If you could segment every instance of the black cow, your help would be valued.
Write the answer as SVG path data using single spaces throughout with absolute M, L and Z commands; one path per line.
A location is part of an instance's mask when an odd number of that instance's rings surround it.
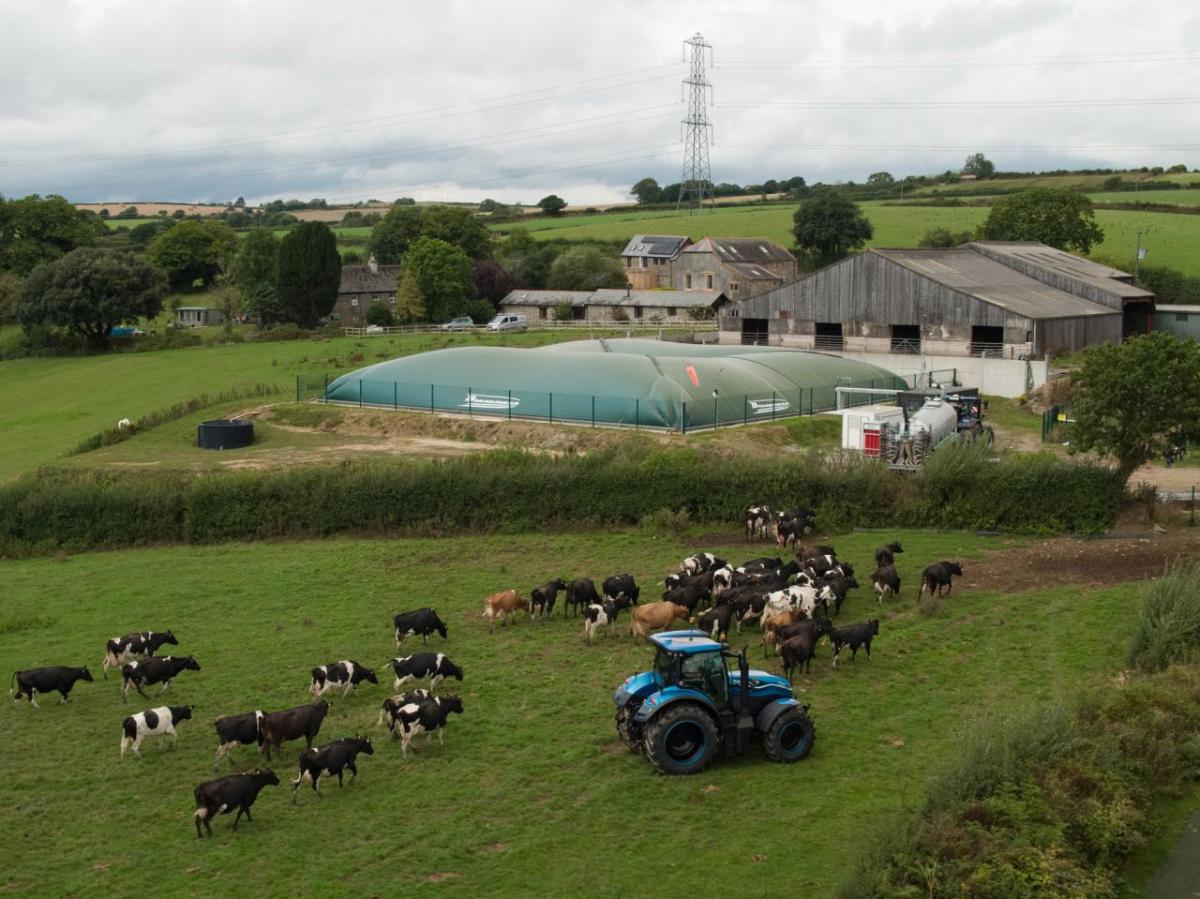
M 782 559 L 778 557 L 762 557 L 750 560 L 744 563 L 735 570 L 745 573 L 760 572 L 781 567 L 783 563 Z
M 171 737 L 171 749 L 175 746 L 177 739 L 175 725 L 182 721 L 191 719 L 194 706 L 178 706 L 176 707 L 157 707 L 125 718 L 122 725 L 123 735 L 120 744 L 120 759 L 122 759 L 127 748 L 132 748 L 134 755 L 140 758 L 139 745 L 144 738 L 150 736 Z
M 836 569 L 825 576 L 820 585 L 820 594 L 827 607 L 831 601 L 834 607 L 834 614 L 840 613 L 840 609 L 846 598 L 849 589 L 859 589 L 859 584 L 854 577 L 845 575 Z
M 830 634 L 832 629 L 832 623 L 826 618 L 811 618 L 779 628 L 775 633 L 777 655 L 781 653 L 781 645 L 788 640 L 801 635 L 810 635 L 815 643 L 822 636 Z
M 22 695 L 27 695 L 32 707 L 39 708 L 35 694 L 39 692 L 45 693 L 55 691 L 61 694 L 61 702 L 66 703 L 70 692 L 77 681 L 81 680 L 90 682 L 94 679 L 86 667 L 53 666 L 13 672 L 10 682 L 10 690 L 14 702 L 19 702 Z M 12 694 L 12 684 L 15 679 L 16 691 Z
M 886 596 L 898 596 L 900 588 L 900 579 L 893 564 L 880 566 L 873 574 L 873 584 L 877 599 L 881 603 Z
M 688 584 L 665 592 L 662 600 L 675 603 L 686 607 L 690 616 L 702 600 L 708 599 L 710 592 L 699 585 Z
M 152 656 L 163 644 L 178 645 L 178 641 L 170 630 L 163 632 L 146 631 L 107 640 L 106 651 L 102 666 L 102 675 L 107 679 L 107 671 L 110 667 L 116 669 L 137 656 Z
M 172 679 L 185 670 L 201 670 L 197 661 L 192 656 L 184 657 L 165 656 L 167 657 L 151 657 L 144 660 L 126 663 L 122 668 L 123 681 L 122 690 L 123 701 L 127 701 L 128 692 L 131 686 L 136 688 L 141 697 L 148 698 L 143 690 L 144 686 L 161 683 L 160 695 L 168 689 Z
M 703 613 L 698 619 L 698 629 L 711 634 L 712 639 L 722 642 L 726 642 L 730 622 L 734 611 L 732 605 L 715 605 Z
M 463 714 L 462 700 L 456 696 L 430 697 L 422 702 L 404 705 L 395 713 L 394 722 L 399 729 L 402 742 L 402 757 L 406 758 L 407 752 L 413 739 L 421 733 L 426 733 L 431 740 L 433 730 L 439 733 L 439 743 L 444 746 L 444 729 L 449 713 Z
M 310 691 L 315 699 L 323 695 L 329 690 L 341 686 L 343 699 L 364 680 L 377 685 L 379 681 L 374 671 L 364 667 L 351 659 L 312 668 L 312 679 Z
M 840 628 L 833 629 L 831 633 L 831 640 L 834 652 L 833 667 L 837 667 L 841 648 L 847 645 L 852 649 L 852 661 L 856 656 L 859 646 L 865 647 L 868 658 L 871 659 L 871 640 L 879 633 L 879 622 L 876 618 L 863 623 L 859 623 Z
M 877 568 L 894 564 L 894 555 L 904 552 L 899 542 L 893 542 L 880 547 L 875 552 L 875 559 Z
M 540 587 L 535 588 L 530 591 L 530 612 L 531 618 L 536 610 L 539 618 L 549 617 L 556 603 L 558 591 L 567 590 L 567 584 L 563 579 L 557 578 Z
M 300 773 L 293 783 L 292 803 L 296 803 L 296 795 L 299 788 L 305 780 L 310 781 L 315 792 L 320 798 L 319 781 L 323 775 L 337 775 L 339 787 L 343 785 L 344 770 L 349 769 L 352 773 L 352 784 L 357 776 L 356 758 L 360 753 L 371 755 L 375 752 L 369 738 L 355 737 L 337 740 L 317 749 L 307 749 L 299 758 Z
M 680 587 L 690 585 L 698 585 L 711 594 L 719 572 L 727 572 L 732 569 L 722 568 L 699 573 L 692 575 L 677 573 L 667 576 L 664 581 L 665 593 Z
M 776 527 L 777 545 L 782 549 L 790 543 L 795 547 L 797 540 L 812 531 L 815 525 L 815 514 L 811 509 L 796 508 L 782 514 Z
M 808 632 L 802 632 L 785 640 L 777 645 L 785 676 L 791 681 L 794 672 L 800 665 L 804 667 L 805 673 L 809 673 L 816 646 L 819 641 L 821 634 L 819 630 Z
M 564 609 L 564 617 L 566 617 L 572 609 L 579 613 L 588 605 L 600 603 L 600 597 L 592 580 L 588 579 L 580 579 L 572 582 L 567 588 Z
M 214 723 L 219 740 L 219 744 L 213 763 L 214 770 L 218 768 L 219 759 L 228 754 L 239 745 L 249 745 L 256 742 L 261 748 L 264 739 L 262 725 L 264 714 L 260 709 L 242 714 L 218 718 Z M 231 756 L 230 763 L 234 764 Z
M 272 744 L 278 751 L 284 742 L 304 737 L 306 741 L 306 748 L 311 748 L 313 740 L 318 733 L 329 708 L 328 701 L 322 700 L 315 704 L 298 706 L 285 710 L 266 714 L 262 720 L 262 730 L 263 742 L 259 748 L 269 760 Z
M 640 597 L 640 590 L 632 574 L 618 574 L 605 579 L 602 586 L 602 595 L 604 599 L 613 600 L 627 599 L 631 605 L 637 605 Z
M 416 653 L 407 657 L 391 659 L 391 665 L 395 673 L 394 688 L 399 689 L 408 679 L 430 678 L 430 688 L 434 687 L 446 677 L 453 677 L 459 681 L 463 681 L 463 669 L 456 665 L 443 653 Z
M 952 588 L 951 578 L 955 575 L 962 576 L 962 567 L 957 563 L 944 560 L 929 566 L 924 569 L 918 594 L 918 600 L 927 587 L 932 597 L 935 593 L 940 596 L 944 587 L 948 595 Z
M 195 789 L 194 794 L 197 811 L 193 814 L 197 835 L 202 838 L 201 823 L 207 829 L 208 835 L 212 836 L 211 818 L 237 809 L 233 829 L 237 829 L 238 822 L 243 814 L 251 821 L 250 809 L 262 788 L 269 785 L 278 785 L 280 781 L 274 772 L 269 769 L 257 769 L 252 772 L 235 774 L 202 783 Z
M 419 610 L 399 613 L 394 616 L 395 640 L 396 648 L 399 649 L 405 637 L 417 634 L 422 635 L 424 645 L 427 645 L 430 634 L 437 631 L 443 639 L 447 639 L 448 629 L 438 615 L 435 609 L 427 607 Z

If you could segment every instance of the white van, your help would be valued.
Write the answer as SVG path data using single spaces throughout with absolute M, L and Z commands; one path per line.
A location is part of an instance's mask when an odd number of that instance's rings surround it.
M 527 330 L 528 326 L 528 319 L 527 314 L 503 313 L 497 315 L 487 324 L 486 329 L 490 331 L 523 330 Z

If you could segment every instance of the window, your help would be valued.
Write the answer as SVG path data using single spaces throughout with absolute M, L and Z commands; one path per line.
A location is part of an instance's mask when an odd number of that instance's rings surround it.
M 731 292 L 737 292 L 740 288 L 740 282 L 732 281 L 730 285 Z
M 352 297 L 350 302 L 351 307 L 356 308 L 359 306 L 359 300 L 357 297 Z
M 638 319 L 642 318 L 643 310 L 641 306 L 634 306 L 634 318 L 638 318 Z
M 676 316 L 676 307 L 667 307 L 667 316 Z
M 1175 318 L 1176 322 L 1186 322 L 1188 319 L 1188 315 L 1185 313 L 1176 313 Z
M 685 290 L 692 290 L 692 277 L 691 273 L 685 273 Z
M 714 283 L 714 276 L 710 273 L 706 273 L 705 277 L 706 279 L 706 288 L 710 290 L 713 289 Z
M 539 318 L 543 320 L 547 318 L 547 309 L 544 307 L 539 307 Z
M 646 257 L 641 257 L 641 267 L 644 271 L 648 266 L 648 261 Z

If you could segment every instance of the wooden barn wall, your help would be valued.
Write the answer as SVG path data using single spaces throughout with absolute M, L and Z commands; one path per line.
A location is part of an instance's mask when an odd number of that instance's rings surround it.
M 1122 338 L 1123 315 L 1115 314 L 1042 321 L 1037 323 L 1038 333 L 1037 348 L 1039 352 L 1048 356 L 1066 352 L 1074 352 L 1089 346 L 1107 342 L 1119 344 Z

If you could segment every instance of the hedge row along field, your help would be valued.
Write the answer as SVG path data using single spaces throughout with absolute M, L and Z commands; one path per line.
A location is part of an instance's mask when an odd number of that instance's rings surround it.
M 665 511 L 701 524 L 739 522 L 747 506 L 759 503 L 813 507 L 820 530 L 830 533 L 858 527 L 907 526 L 1032 533 L 1096 533 L 1112 524 L 1124 495 L 1119 481 L 1107 468 L 1032 454 L 990 463 L 980 451 L 965 448 L 942 451 L 919 476 L 902 476 L 870 461 L 837 465 L 802 457 L 776 463 L 721 460 L 690 451 L 613 450 L 584 457 L 557 458 L 503 451 L 466 459 L 404 465 L 353 463 L 311 469 L 230 472 L 198 477 L 177 473 L 102 473 L 42 469 L 38 474 L 0 488 L 0 551 L 4 556 L 182 542 L 203 544 L 234 540 L 323 537 L 344 533 L 364 535 L 558 531 L 566 527 L 628 526 Z

